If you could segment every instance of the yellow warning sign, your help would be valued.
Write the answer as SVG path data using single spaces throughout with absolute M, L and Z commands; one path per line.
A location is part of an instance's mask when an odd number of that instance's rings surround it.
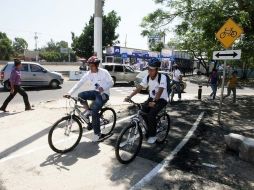
M 216 34 L 216 38 L 221 42 L 225 49 L 231 47 L 235 40 L 243 33 L 243 29 L 231 19 L 228 19 L 227 21 L 220 29 Z

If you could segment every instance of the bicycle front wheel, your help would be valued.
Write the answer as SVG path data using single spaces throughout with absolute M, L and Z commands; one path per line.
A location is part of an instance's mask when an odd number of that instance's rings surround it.
M 52 127 L 49 132 L 48 137 L 48 141 L 50 148 L 54 151 L 58 153 L 66 153 L 72 150 L 77 146 L 81 139 L 83 131 L 81 122 L 76 117 L 72 116 L 66 116 L 57 121 Z
M 103 108 L 100 113 L 100 123 L 101 133 L 105 135 L 107 135 L 111 134 L 114 129 L 114 128 L 116 124 L 116 114 L 114 110 L 115 109 L 109 108 Z
M 119 162 L 123 164 L 127 164 L 134 160 L 140 150 L 142 143 L 143 136 L 142 135 L 142 131 L 140 127 L 133 123 L 132 124 L 124 128 L 120 134 L 116 143 L 115 152 L 116 157 Z
M 159 116 L 158 120 L 157 133 L 157 138 L 156 143 L 160 144 L 164 143 L 164 142 L 166 139 L 168 135 L 170 128 L 170 119 L 169 115 L 165 113 L 166 114 L 164 114 L 160 116 Z

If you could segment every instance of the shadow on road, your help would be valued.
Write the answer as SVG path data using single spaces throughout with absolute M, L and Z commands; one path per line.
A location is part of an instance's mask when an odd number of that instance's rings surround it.
M 21 113 L 22 112 L 11 112 L 13 113 L 7 112 L 1 112 L 0 114 L 0 118 L 14 115 Z
M 73 151 L 66 154 L 61 154 L 55 153 L 47 157 L 46 161 L 40 164 L 41 167 L 44 167 L 50 165 L 54 165 L 59 169 L 63 169 L 69 171 L 68 166 L 70 166 L 74 164 L 80 159 L 87 159 L 92 157 L 100 153 L 99 146 L 97 143 L 87 142 L 81 142 L 77 147 L 77 148 L 73 150 Z
M 27 138 L 12 146 L 8 148 L 3 151 L 0 152 L 0 159 L 1 159 L 8 156 L 9 155 L 30 144 L 36 140 L 42 137 L 47 134 L 48 134 L 49 130 L 50 130 L 51 126 L 47 128 L 42 130 L 39 132 Z

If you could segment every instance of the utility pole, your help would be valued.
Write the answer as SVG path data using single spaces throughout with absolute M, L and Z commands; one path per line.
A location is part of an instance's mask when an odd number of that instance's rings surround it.
M 37 32 L 35 32 L 35 37 L 34 35 L 35 42 L 35 46 L 36 56 L 35 60 L 36 58 L 36 61 L 38 61 L 38 57 L 39 58 L 37 54 L 38 46 L 38 41 L 37 43 L 38 37 Z
M 37 44 L 38 36 L 36 31 L 35 33 L 35 37 L 34 35 L 35 43 L 35 49 L 37 52 L 37 47 L 38 49 Z
M 102 62 L 102 21 L 103 23 L 102 16 L 103 13 L 102 8 L 102 0 L 95 0 L 95 6 L 94 23 L 94 52 L 98 53 L 97 54 L 98 60 L 99 58 Z
M 127 35 L 126 33 L 125 40 L 125 47 L 127 47 Z

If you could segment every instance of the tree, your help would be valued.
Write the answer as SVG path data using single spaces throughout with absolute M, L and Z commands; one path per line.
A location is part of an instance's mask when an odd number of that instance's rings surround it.
M 68 42 L 62 41 L 58 42 L 54 42 L 52 38 L 47 44 L 46 47 L 42 48 L 40 51 L 40 58 L 50 62 L 55 62 L 68 61 L 68 54 L 64 53 L 61 53 L 61 48 L 68 48 L 69 53 L 70 51 L 71 61 L 76 61 L 76 57 L 75 56 L 71 50 L 68 46 Z
M 9 60 L 11 57 L 13 53 L 12 42 L 7 36 L 5 33 L 0 32 L 0 60 Z
M 211 61 L 213 51 L 222 49 L 221 45 L 215 38 L 215 34 L 228 18 L 232 18 L 243 27 L 245 33 L 240 40 L 235 43 L 234 48 L 242 48 L 242 58 L 240 62 L 242 69 L 251 68 L 253 64 L 254 50 L 253 51 L 254 35 L 254 2 L 247 0 L 173 0 L 155 0 L 156 3 L 163 4 L 166 9 L 159 9 L 144 18 L 142 25 L 146 31 L 152 30 L 155 28 L 162 28 L 167 29 L 167 25 L 177 18 L 180 22 L 176 27 L 176 31 L 178 43 L 178 47 L 182 49 L 188 50 L 193 53 L 194 57 L 200 60 L 204 67 L 209 68 L 207 63 Z
M 80 36 L 75 36 L 74 32 L 72 35 L 73 44 L 72 42 L 72 48 L 75 52 L 77 56 L 81 57 L 85 57 L 87 58 L 93 55 L 94 47 L 93 49 L 94 39 L 94 17 L 92 16 L 89 21 L 85 26 Z M 117 14 L 115 11 L 112 11 L 106 15 L 103 15 L 102 37 L 102 43 L 103 49 L 109 45 L 113 45 L 120 42 L 117 40 L 119 36 L 116 32 L 116 28 L 117 28 L 121 19 Z
M 24 53 L 24 49 L 25 51 L 28 47 L 28 43 L 22 38 L 17 38 L 19 37 L 15 38 L 13 44 L 13 48 L 15 56 L 17 56 L 21 54 L 23 55 Z

